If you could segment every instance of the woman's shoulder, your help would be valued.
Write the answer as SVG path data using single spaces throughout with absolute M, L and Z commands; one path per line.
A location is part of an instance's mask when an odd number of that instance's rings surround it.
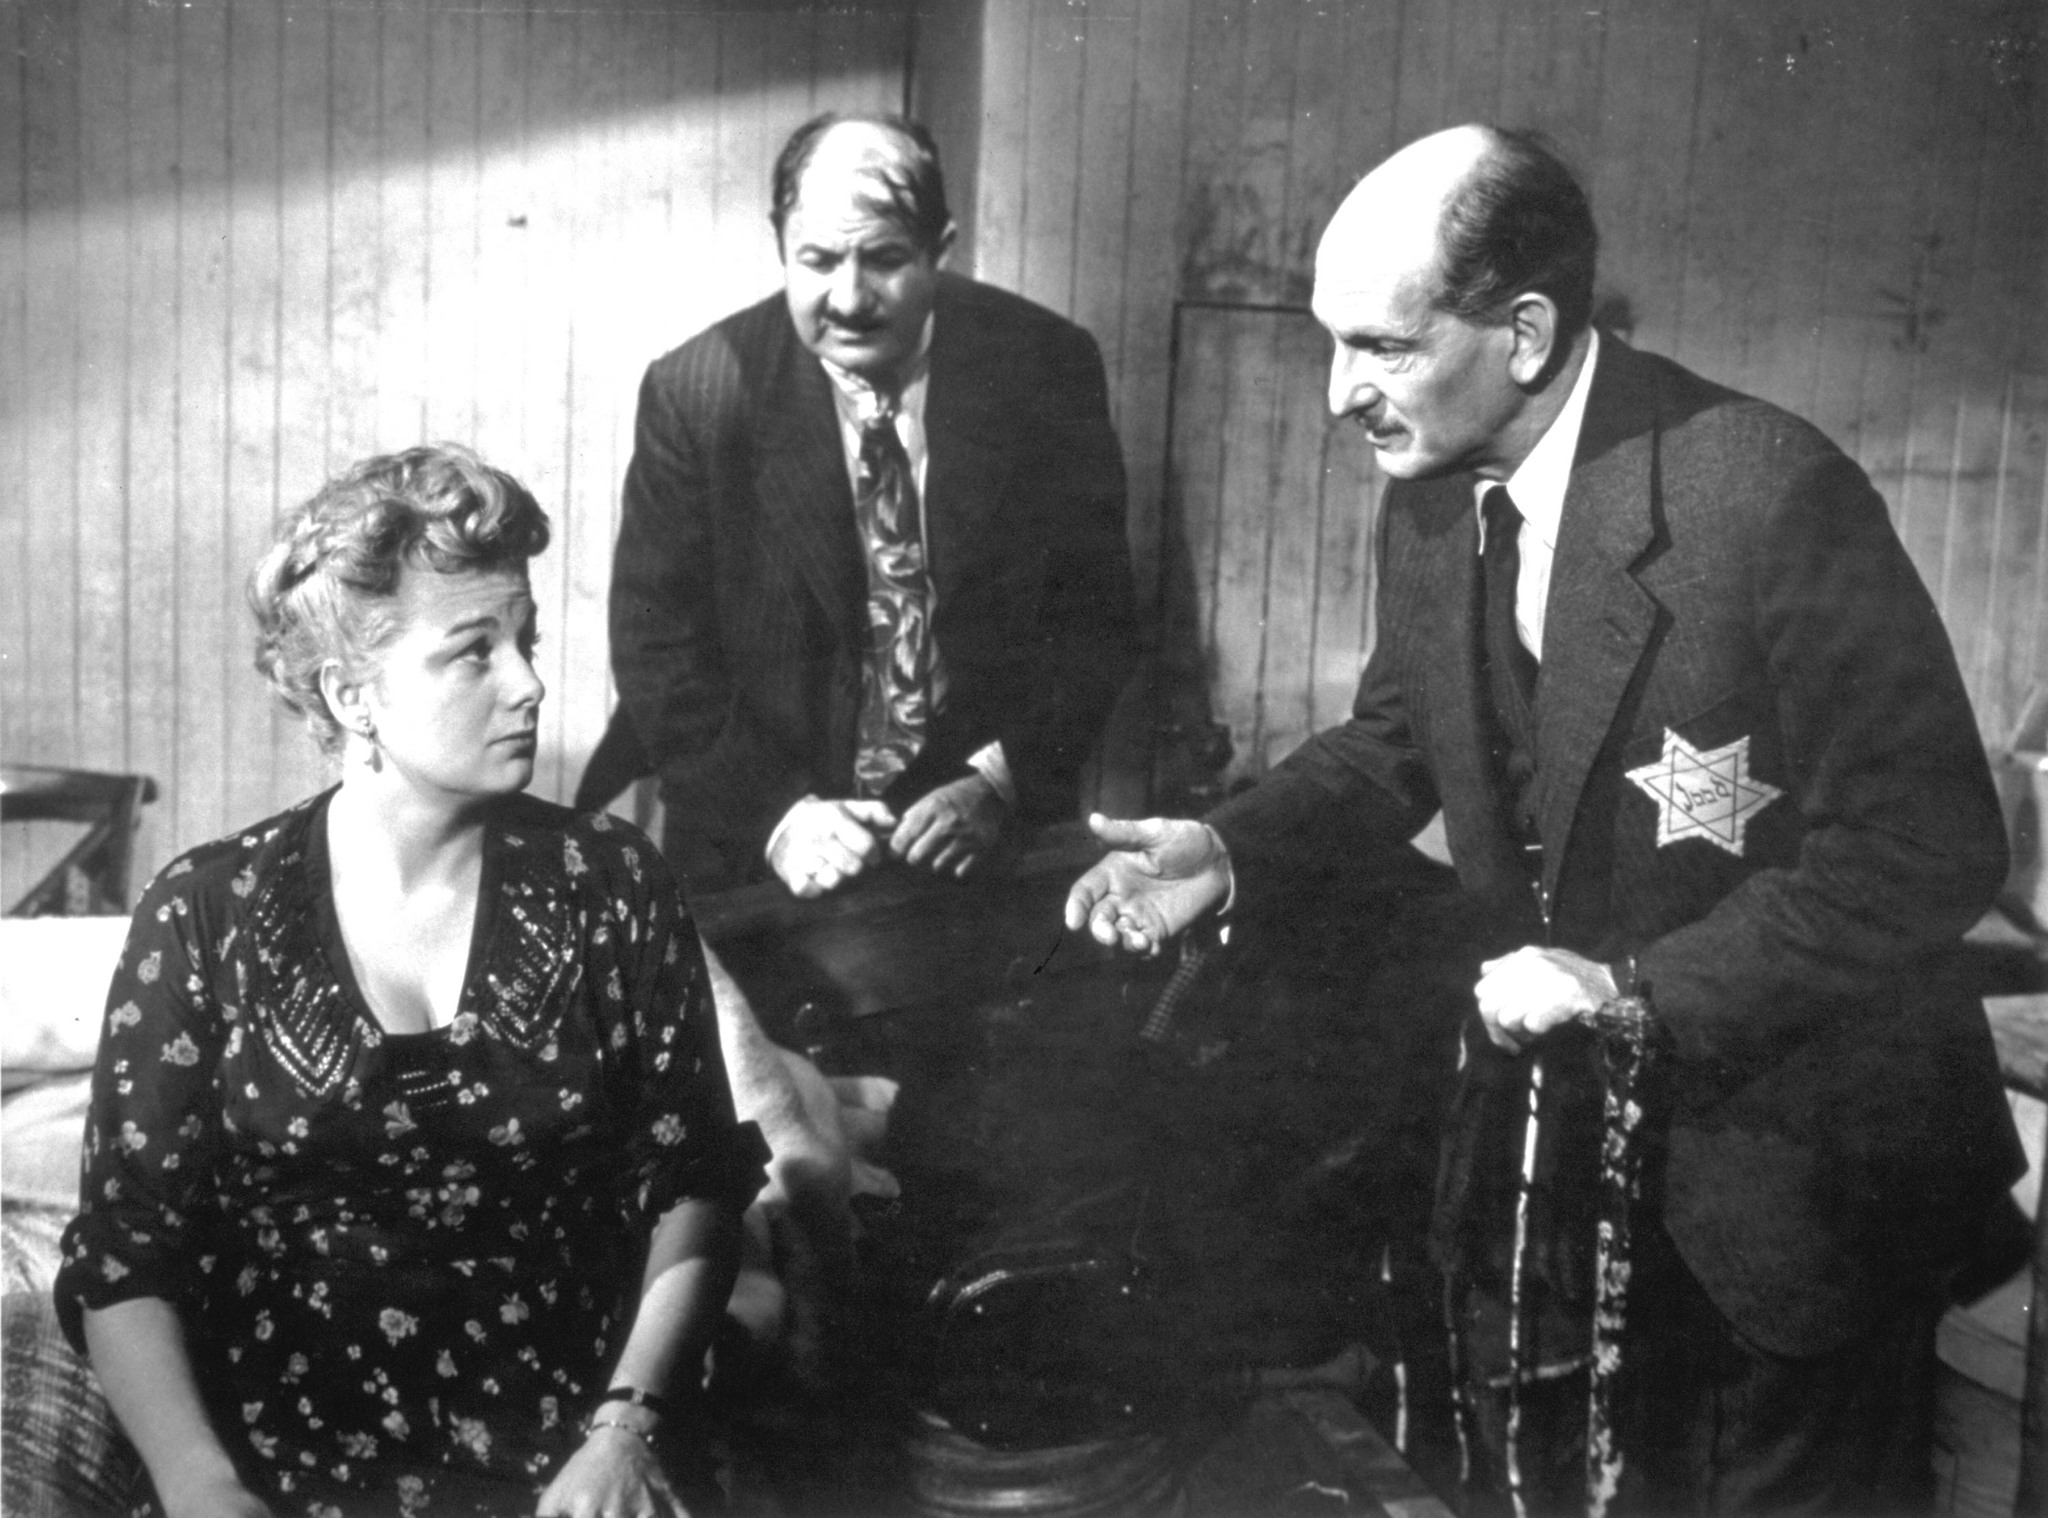
M 619 876 L 641 885 L 650 878 L 673 884 L 657 846 L 637 826 L 608 812 L 576 810 L 523 793 L 506 801 L 496 820 L 508 845 L 538 858 L 557 857 L 571 879 L 608 883 Z
M 143 902 L 167 896 L 194 896 L 223 891 L 235 897 L 249 897 L 257 881 L 283 857 L 296 855 L 327 792 L 320 792 L 258 822 L 187 849 L 160 870 L 144 891 Z

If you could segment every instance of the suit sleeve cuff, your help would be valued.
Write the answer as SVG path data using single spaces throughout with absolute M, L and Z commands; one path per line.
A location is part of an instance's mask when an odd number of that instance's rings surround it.
M 1016 802 L 1016 787 L 1001 741 L 997 739 L 968 757 L 967 764 L 983 776 L 995 790 L 1007 808 L 1014 809 Z

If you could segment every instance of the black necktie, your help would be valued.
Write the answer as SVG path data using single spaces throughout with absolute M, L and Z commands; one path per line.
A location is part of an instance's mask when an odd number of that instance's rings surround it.
M 909 459 L 895 428 L 895 403 L 885 397 L 862 431 L 855 492 L 856 520 L 866 548 L 868 575 L 868 637 L 854 774 L 862 796 L 880 796 L 922 748 L 928 726 L 932 694 L 931 587 L 926 565 L 919 501 Z
M 1487 491 L 1482 504 L 1486 534 L 1481 568 L 1484 582 L 1486 653 L 1493 666 L 1510 674 L 1523 705 L 1533 701 L 1538 664 L 1521 639 L 1516 622 L 1520 561 L 1519 540 L 1523 519 L 1505 487 L 1496 486 Z

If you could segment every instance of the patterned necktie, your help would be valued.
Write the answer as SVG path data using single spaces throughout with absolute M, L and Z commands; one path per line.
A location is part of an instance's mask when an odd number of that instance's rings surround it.
M 866 549 L 868 576 L 868 640 L 854 775 L 862 796 L 880 796 L 918 753 L 925 739 L 932 705 L 931 587 L 926 565 L 919 500 L 910 462 L 895 427 L 895 401 L 882 397 L 877 411 L 862 427 L 855 495 L 856 520 Z

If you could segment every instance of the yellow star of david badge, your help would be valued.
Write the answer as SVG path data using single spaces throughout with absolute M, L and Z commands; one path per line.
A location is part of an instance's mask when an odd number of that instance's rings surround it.
M 1747 821 L 1784 792 L 1750 776 L 1748 770 L 1750 737 L 1746 735 L 1724 746 L 1702 752 L 1667 727 L 1660 759 L 1627 772 L 1627 777 L 1652 798 L 1659 810 L 1657 845 L 1663 847 L 1688 838 L 1701 838 L 1739 857 L 1743 854 Z

